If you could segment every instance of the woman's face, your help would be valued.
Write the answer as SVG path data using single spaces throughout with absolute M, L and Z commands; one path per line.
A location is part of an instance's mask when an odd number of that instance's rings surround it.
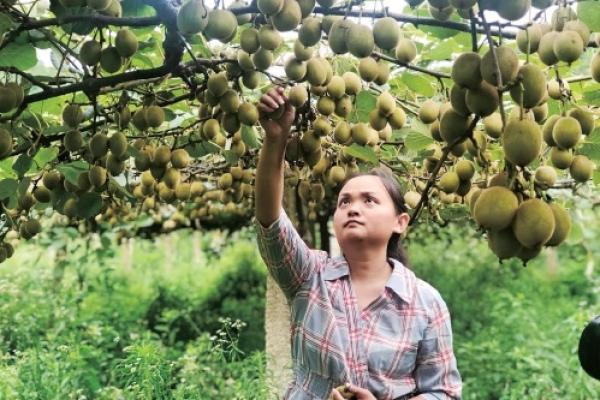
M 337 205 L 333 220 L 334 229 L 336 237 L 342 250 L 347 246 L 359 243 L 369 244 L 374 247 L 381 246 L 386 246 L 393 233 L 402 233 L 406 228 L 408 220 L 408 214 L 404 213 L 399 215 L 396 212 L 395 206 L 380 177 L 369 175 L 355 177 L 348 181 L 339 193 Z

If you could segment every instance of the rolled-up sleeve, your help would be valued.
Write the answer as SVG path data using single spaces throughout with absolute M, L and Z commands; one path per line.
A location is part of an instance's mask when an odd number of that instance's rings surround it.
M 293 299 L 300 286 L 314 274 L 319 267 L 320 251 L 310 249 L 301 238 L 283 209 L 282 209 L 278 218 L 268 227 L 263 226 L 259 221 L 255 219 L 255 225 L 259 250 L 270 274 L 282 290 L 289 302 Z
M 451 322 L 449 311 L 441 296 L 436 291 L 429 323 L 423 337 L 419 342 L 417 357 L 417 364 L 415 372 L 415 376 L 419 399 L 436 400 L 461 400 L 462 383 L 453 349 Z

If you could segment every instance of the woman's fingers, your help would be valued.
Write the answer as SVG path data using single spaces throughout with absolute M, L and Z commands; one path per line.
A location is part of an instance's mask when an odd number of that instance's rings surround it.
M 270 95 L 270 91 L 261 97 L 261 102 L 259 103 L 269 107 L 272 109 L 268 111 L 273 111 L 278 108 L 279 108 L 280 105 L 274 97 Z
M 258 103 L 257 107 L 259 110 L 260 111 L 268 113 L 275 111 L 276 107 L 275 109 L 267 105 L 261 101 L 262 102 Z
M 334 388 L 331 395 L 331 399 L 334 400 L 345 400 L 341 394 L 335 389 Z

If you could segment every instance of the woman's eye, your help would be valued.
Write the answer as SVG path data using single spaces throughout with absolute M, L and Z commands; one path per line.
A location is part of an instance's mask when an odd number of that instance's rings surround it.
M 374 202 L 374 199 L 372 198 L 368 198 L 367 197 L 366 202 Z

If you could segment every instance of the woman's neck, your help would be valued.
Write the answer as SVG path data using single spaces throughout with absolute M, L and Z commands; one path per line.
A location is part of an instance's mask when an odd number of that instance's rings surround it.
M 391 274 L 393 269 L 387 260 L 387 255 L 385 251 L 371 252 L 367 251 L 355 252 L 344 252 L 344 256 L 349 265 L 350 275 L 353 282 L 358 283 L 365 283 L 369 284 L 373 283 L 386 282 Z

